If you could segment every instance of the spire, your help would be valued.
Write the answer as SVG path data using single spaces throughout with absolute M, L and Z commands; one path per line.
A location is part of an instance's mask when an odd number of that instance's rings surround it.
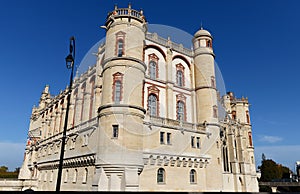
M 200 29 L 203 30 L 202 20 L 201 19 L 201 24 Z

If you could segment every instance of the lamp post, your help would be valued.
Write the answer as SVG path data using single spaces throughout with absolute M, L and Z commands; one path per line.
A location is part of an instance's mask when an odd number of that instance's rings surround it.
M 75 39 L 73 35 L 70 39 L 70 43 L 69 50 L 70 51 L 69 55 L 65 58 L 66 62 L 66 67 L 69 69 L 71 69 L 71 72 L 69 86 L 67 100 L 67 105 L 66 109 L 64 126 L 62 140 L 60 157 L 59 164 L 58 173 L 57 178 L 56 191 L 60 191 L 61 181 L 62 171 L 64 154 L 65 146 L 66 134 L 68 121 L 68 117 L 70 102 L 71 94 L 72 90 L 73 76 L 74 65 L 75 53 Z

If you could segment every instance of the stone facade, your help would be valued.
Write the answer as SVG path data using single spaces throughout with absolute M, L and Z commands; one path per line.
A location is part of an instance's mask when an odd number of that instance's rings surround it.
M 64 157 L 61 190 L 110 191 L 231 191 L 258 192 L 251 128 L 248 98 L 237 98 L 230 92 L 220 98 L 216 86 L 213 45 L 211 33 L 202 29 L 195 33 L 193 40 L 193 51 L 163 38 L 154 33 L 147 32 L 147 24 L 142 11 L 129 8 L 116 8 L 108 14 L 105 25 L 106 31 L 106 43 L 99 47 L 95 64 L 83 74 L 75 78 L 72 90 L 65 153 Z M 62 134 L 66 109 L 68 88 L 55 96 L 50 95 L 49 86 L 46 86 L 41 96 L 39 105 L 33 108 L 30 120 L 29 134 L 30 138 L 26 145 L 24 161 L 19 176 L 19 180 L 32 181 L 32 190 L 55 190 Z M 220 105 L 226 110 L 226 117 L 219 117 Z

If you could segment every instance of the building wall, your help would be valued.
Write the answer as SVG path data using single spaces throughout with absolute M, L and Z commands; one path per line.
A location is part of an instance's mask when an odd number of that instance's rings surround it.
M 214 109 L 217 104 L 217 90 L 213 84 L 214 74 L 214 55 L 211 47 L 207 49 L 207 41 L 212 39 L 210 35 L 198 36 L 201 48 L 195 53 L 202 54 L 195 59 L 192 51 L 154 34 L 145 34 L 145 21 L 142 14 L 128 8 L 134 15 L 130 18 L 120 9 L 115 9 L 110 15 L 115 20 L 108 18 L 106 23 L 107 29 L 106 44 L 99 47 L 96 64 L 88 69 L 86 73 L 75 78 L 72 93 L 62 178 L 61 190 L 113 191 L 117 190 L 132 191 L 136 190 L 145 191 L 250 191 L 258 191 L 255 167 L 248 99 L 238 99 L 230 92 L 222 98 L 225 109 L 229 114 L 221 123 Z M 55 190 L 58 162 L 65 114 L 67 89 L 56 96 L 52 96 L 47 85 L 40 98 L 39 107 L 33 107 L 29 130 L 30 139 L 27 144 L 25 158 L 21 171 L 20 179 L 33 179 L 37 185 L 36 190 Z M 122 83 L 120 102 L 115 102 L 114 82 L 119 79 Z M 148 98 L 152 93 L 157 99 L 156 114 L 150 113 Z M 178 114 L 178 101 L 184 102 L 184 118 L 180 121 Z M 150 76 L 150 63 L 153 59 L 156 63 L 156 77 Z M 158 171 L 160 168 L 164 169 L 164 182 L 157 182 Z M 183 85 L 178 85 L 178 71 L 182 71 Z M 123 42 L 122 52 L 118 53 L 118 41 L 120 37 Z M 195 171 L 194 182 L 190 181 L 191 169 Z M 117 135 L 113 132 L 118 125 Z M 125 14 L 123 19 L 119 14 Z

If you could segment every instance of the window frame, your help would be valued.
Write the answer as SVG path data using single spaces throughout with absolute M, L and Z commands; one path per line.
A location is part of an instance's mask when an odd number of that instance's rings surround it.
M 158 116 L 158 100 L 157 95 L 156 95 L 152 93 L 149 95 L 148 96 L 148 107 L 149 115 L 152 116 Z M 155 101 L 153 101 L 152 102 L 150 98 L 153 97 L 153 98 L 152 101 L 154 99 L 155 97 Z M 151 110 L 154 108 L 155 108 L 155 110 Z M 155 105 L 152 104 L 155 102 Z
M 163 145 L 165 144 L 165 140 L 164 135 L 166 133 L 161 131 L 160 134 L 160 144 Z
M 196 184 L 197 182 L 197 173 L 195 169 L 191 169 L 190 172 L 190 184 Z
M 157 79 L 159 76 L 159 64 L 158 66 L 159 57 L 154 53 L 150 54 L 148 56 L 148 61 L 149 71 L 148 71 L 150 79 Z M 151 64 L 155 64 L 155 69 L 154 74 L 155 72 L 155 77 L 150 76 L 152 75 L 152 71 Z
M 116 33 L 116 37 L 115 50 L 115 54 L 117 57 L 121 57 L 125 55 L 125 35 L 126 33 L 122 31 L 120 31 Z M 122 46 L 121 50 L 120 48 L 120 44 L 118 43 L 123 43 L 121 44 Z
M 176 64 L 176 85 L 180 87 L 184 87 L 185 85 L 185 74 L 184 76 L 185 70 L 184 72 L 185 68 L 181 63 L 178 64 Z M 178 73 L 181 73 L 181 77 L 178 76 Z
M 163 168 L 159 168 L 157 171 L 157 183 L 160 184 L 165 184 L 166 182 L 166 176 L 165 169 Z
M 117 73 L 113 74 L 112 94 L 112 101 L 117 104 L 121 103 L 123 95 L 122 96 L 123 92 L 123 76 L 125 75 L 119 72 L 115 72 Z M 117 88 L 117 85 L 115 84 L 120 83 L 120 88 L 119 99 L 116 99 L 117 93 L 116 94 L 117 90 L 116 92 Z

